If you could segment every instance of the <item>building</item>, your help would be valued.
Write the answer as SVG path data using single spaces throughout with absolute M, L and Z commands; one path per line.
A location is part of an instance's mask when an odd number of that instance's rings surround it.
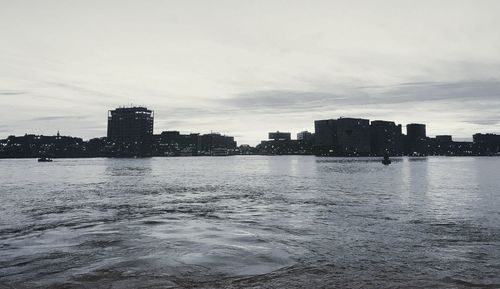
M 271 140 L 290 140 L 291 138 L 291 133 L 289 132 L 282 132 L 276 131 L 278 132 L 270 132 L 268 135 L 268 139 Z
M 337 121 L 337 137 L 338 149 L 337 153 L 344 156 L 365 156 L 370 155 L 371 151 L 370 130 L 370 124 L 369 120 L 365 119 L 353 118 L 339 118 Z
M 333 119 L 328 119 L 326 120 L 317 120 L 314 122 L 315 126 L 314 141 L 314 153 L 317 155 L 333 155 L 337 144 L 337 121 Z
M 66 136 L 61 136 L 58 131 L 56 136 L 51 136 L 38 135 L 30 134 L 26 134 L 23 136 L 10 136 L 6 139 L 0 141 L 0 158 L 28 158 L 49 157 L 56 158 L 79 157 L 85 156 L 87 155 L 85 143 L 81 138 Z
M 309 155 L 313 153 L 313 145 L 312 141 L 300 140 L 266 140 L 268 141 L 263 141 L 255 147 L 255 153 L 263 155 Z
M 492 134 L 491 133 L 485 134 L 478 133 L 473 135 L 473 142 L 478 154 L 483 155 L 488 155 L 499 154 L 500 152 L 500 135 Z
M 382 156 L 386 154 L 393 156 L 402 154 L 402 143 L 401 145 L 402 125 L 396 125 L 394 122 L 377 120 L 371 122 L 370 129 L 371 147 L 371 151 L 372 155 Z
M 327 155 L 350 156 L 359 156 L 370 155 L 371 150 L 370 137 L 370 127 L 369 120 L 365 119 L 351 118 L 340 118 L 336 120 L 332 119 L 315 121 L 314 151 L 316 155 Z
M 197 133 L 183 134 L 179 133 L 179 131 L 164 131 L 159 135 L 155 135 L 155 140 L 153 146 L 153 154 L 156 156 L 186 156 L 209 155 L 219 154 L 224 151 L 224 155 L 231 155 L 237 153 L 237 144 L 234 138 L 235 137 L 222 135 L 218 133 L 213 133 L 201 135 Z
M 452 156 L 467 156 L 474 155 L 474 146 L 472 142 L 464 142 L 466 141 L 459 142 L 453 141 L 452 135 L 438 135 L 434 138 L 427 138 L 427 155 Z
M 442 143 L 450 143 L 454 140 L 452 140 L 452 136 L 450 135 L 436 135 L 436 137 L 435 138 L 437 142 Z
M 237 148 L 237 144 L 234 140 L 234 137 L 230 136 L 223 135 L 218 133 L 212 133 L 208 134 L 200 135 L 200 154 L 205 155 L 213 155 L 218 154 L 222 151 L 226 151 L 227 155 L 234 154 Z
M 192 156 L 197 155 L 199 150 L 200 144 L 200 137 L 198 133 L 182 134 L 178 131 L 164 131 L 158 135 L 154 135 L 153 150 L 153 154 L 156 156 Z
M 406 146 L 405 150 L 408 155 L 425 155 L 428 153 L 427 148 L 427 143 L 426 128 L 425 124 L 417 124 L 413 123 L 406 126 L 407 133 L 406 142 Z
M 297 140 L 313 141 L 314 134 L 307 131 L 302 131 L 297 134 Z
M 154 117 L 154 112 L 144 107 L 121 107 L 114 110 L 110 110 L 108 113 L 108 123 L 107 140 L 113 144 L 115 156 L 149 156 L 152 152 L 153 129 Z
M 424 124 L 418 124 L 412 123 L 414 124 L 409 124 L 406 126 L 407 130 L 407 136 L 411 139 L 418 140 L 427 138 L 426 137 L 426 125 Z

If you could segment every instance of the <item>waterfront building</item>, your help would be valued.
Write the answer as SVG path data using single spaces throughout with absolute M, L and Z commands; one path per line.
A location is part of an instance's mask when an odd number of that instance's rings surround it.
M 200 135 L 197 133 L 186 134 L 182 134 L 178 131 L 164 131 L 160 134 L 155 136 L 155 140 L 153 144 L 153 154 L 159 156 L 164 156 L 197 155 L 199 150 L 200 144 Z
M 298 140 L 269 140 L 265 141 L 262 141 L 255 149 L 256 154 L 267 155 L 308 155 L 312 154 L 313 145 L 312 141 Z
M 377 120 L 371 122 L 370 129 L 371 147 L 371 151 L 372 155 L 382 156 L 386 154 L 392 156 L 401 154 L 402 147 L 401 138 L 402 133 L 402 129 L 401 125 L 396 125 L 394 122 Z
M 338 118 L 337 121 L 337 131 L 338 153 L 345 156 L 365 156 L 370 154 L 371 152 L 370 129 L 369 120 L 365 119 L 355 118 Z
M 328 155 L 351 156 L 358 156 L 369 155 L 371 151 L 370 134 L 370 129 L 369 120 L 356 118 L 338 118 L 340 119 L 315 120 L 315 133 L 314 150 L 316 155 Z
M 491 133 L 485 134 L 479 133 L 473 135 L 473 142 L 476 147 L 477 153 L 483 155 L 489 155 L 496 154 L 500 153 L 500 135 L 492 134 Z
M 200 140 L 200 154 L 205 155 L 220 155 L 220 152 L 224 150 L 227 151 L 227 155 L 233 154 L 237 148 L 237 144 L 235 140 L 234 142 L 234 137 L 230 136 L 226 136 L 218 133 L 211 133 L 207 134 L 201 135 Z
M 108 113 L 108 123 L 107 138 L 113 145 L 116 156 L 146 156 L 151 155 L 152 149 L 153 134 L 154 112 L 144 107 L 121 107 L 114 110 L 110 110 Z
M 314 138 L 314 153 L 317 155 L 334 155 L 335 149 L 337 145 L 337 121 L 333 119 L 329 119 L 325 120 L 316 120 L 314 123 L 315 127 Z
M 428 155 L 445 156 L 469 156 L 475 154 L 474 144 L 472 142 L 468 142 L 464 141 L 460 142 L 453 141 L 452 135 L 438 135 L 434 138 L 427 138 L 426 142 L 428 147 L 427 152 Z
M 419 124 L 413 123 L 406 126 L 407 133 L 406 142 L 406 153 L 409 155 L 426 155 L 428 152 L 428 146 L 426 132 L 426 124 Z
M 164 131 L 159 135 L 155 135 L 155 140 L 153 146 L 153 154 L 159 156 L 181 156 L 212 155 L 216 154 L 220 155 L 222 151 L 227 152 L 227 155 L 235 154 L 237 150 L 237 144 L 234 138 L 235 137 L 222 135 L 218 133 L 213 133 L 201 135 L 197 133 L 184 134 L 180 134 L 179 131 Z
M 30 158 L 49 157 L 53 158 L 60 157 L 78 157 L 86 155 L 86 149 L 85 142 L 80 138 L 65 136 L 61 136 L 59 132 L 53 136 L 49 136 L 30 134 L 26 134 L 23 136 L 10 136 L 6 139 L 0 141 L 0 157 L 5 158 Z

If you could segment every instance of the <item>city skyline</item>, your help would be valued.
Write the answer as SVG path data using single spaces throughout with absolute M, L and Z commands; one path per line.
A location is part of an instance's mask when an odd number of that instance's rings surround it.
M 472 136 L 464 137 L 458 137 L 450 133 L 433 134 L 427 123 L 420 123 L 414 122 L 404 123 L 400 123 L 391 119 L 371 119 L 361 116 L 330 116 L 321 120 L 332 120 L 337 118 L 342 119 L 362 119 L 367 121 L 370 125 L 374 122 L 393 122 L 397 125 L 402 126 L 402 133 L 407 135 L 407 125 L 424 125 L 427 130 L 426 135 L 429 137 L 444 136 L 452 136 L 454 141 L 473 141 L 473 135 L 478 133 L 483 134 L 497 134 L 496 131 L 485 129 L 485 131 L 479 132 L 473 132 Z M 87 138 L 78 133 L 74 134 L 65 133 L 64 128 L 58 129 L 54 132 L 42 133 L 38 131 L 29 130 L 23 133 L 15 134 L 0 135 L 0 139 L 3 137 L 29 135 L 52 136 L 61 135 L 81 138 L 86 141 L 97 138 L 109 137 L 109 117 L 110 113 L 114 109 L 110 109 L 106 111 L 108 116 L 104 122 L 106 126 L 105 130 L 103 134 Z M 311 129 L 302 130 L 295 128 L 288 130 L 278 129 L 270 127 L 265 131 L 262 132 L 262 135 L 259 140 L 254 143 L 245 143 L 238 140 L 239 136 L 233 136 L 238 143 L 242 145 L 249 145 L 254 146 L 260 143 L 265 137 L 267 135 L 269 139 L 274 138 L 270 135 L 279 133 L 288 134 L 289 139 L 298 139 L 298 135 L 301 133 L 315 133 L 315 122 L 319 120 L 311 120 L 312 125 Z M 174 127 L 166 128 L 158 128 L 156 124 L 161 122 L 154 118 L 151 120 L 153 124 L 152 134 L 159 135 L 163 132 L 168 131 L 175 131 L 184 134 L 213 134 L 230 135 L 230 133 L 216 130 L 205 131 L 189 130 L 184 131 Z M 115 109 L 143 109 L 148 110 L 147 106 L 131 105 L 124 105 L 116 107 Z M 153 112 L 156 110 L 152 109 L 149 111 Z
M 378 1 L 374 4 L 363 1 L 314 1 L 314 5 L 299 1 L 263 1 L 242 2 L 214 1 L 152 1 L 147 3 L 112 1 L 51 1 L 2 1 L 0 37 L 4 40 L 0 50 L 0 103 L 4 111 L 0 117 L 0 135 L 19 135 L 28 132 L 53 135 L 58 129 L 66 135 L 78 135 L 88 139 L 105 135 L 106 129 L 104 109 L 130 103 L 153 107 L 157 113 L 156 131 L 174 129 L 185 132 L 198 131 L 204 132 L 217 131 L 235 136 L 239 143 L 257 144 L 269 130 L 295 131 L 313 130 L 313 120 L 335 117 L 359 117 L 391 120 L 397 123 L 427 123 L 429 135 L 451 134 L 458 139 L 469 139 L 473 133 L 500 132 L 500 37 L 495 28 L 500 26 L 499 1 Z
M 107 111 L 107 117 L 104 122 L 106 126 L 104 133 L 101 135 L 94 136 L 87 138 L 82 136 L 82 134 L 70 134 L 65 132 L 64 128 L 57 128 L 54 132 L 42 133 L 38 131 L 29 130 L 18 134 L 14 134 L 0 135 L 0 138 L 10 136 L 34 135 L 53 136 L 61 134 L 62 135 L 82 138 L 84 140 L 106 137 L 109 133 L 109 114 L 113 109 L 109 108 Z M 234 136 L 237 141 L 240 144 L 253 146 L 259 144 L 265 136 L 274 133 L 280 133 L 290 134 L 290 139 L 297 139 L 298 134 L 303 133 L 315 133 L 315 127 L 314 123 L 318 120 L 311 120 L 312 128 L 303 130 L 296 128 L 291 128 L 290 130 L 286 130 L 270 127 L 262 133 L 259 140 L 254 143 L 245 143 L 237 140 L 242 136 Z M 219 130 L 202 131 L 194 129 L 192 130 L 181 130 L 175 127 L 163 128 L 157 127 L 157 123 L 163 123 L 155 118 L 153 118 L 153 134 L 158 135 L 165 131 L 176 131 L 185 134 L 209 134 L 214 133 L 224 135 L 231 135 L 230 132 L 218 131 Z M 370 122 L 393 122 L 402 126 L 402 133 L 407 134 L 407 125 L 421 124 L 414 121 L 407 123 L 400 123 L 391 119 L 370 119 L 359 115 L 357 116 L 331 116 L 323 118 L 324 120 L 340 118 L 341 119 L 364 119 Z M 491 129 L 485 128 L 485 130 L 480 132 L 473 132 L 472 136 L 458 137 L 450 133 L 445 131 L 439 134 L 433 134 L 427 123 L 423 122 L 422 124 L 427 127 L 427 137 L 433 137 L 445 135 L 452 136 L 455 141 L 472 141 L 473 137 L 473 134 L 479 133 L 490 134 L 498 134 L 497 132 Z M 149 109 L 145 106 L 131 104 L 118 106 L 114 109 L 133 109 L 137 108 L 142 109 Z M 153 112 L 156 110 L 152 109 L 150 110 Z
M 244 144 L 238 145 L 233 136 L 216 133 L 205 134 L 195 133 L 184 134 L 176 130 L 166 130 L 156 135 L 153 130 L 155 110 L 137 106 L 131 107 L 122 106 L 108 111 L 107 128 L 107 136 L 85 140 L 77 136 L 64 136 L 58 131 L 56 135 L 27 134 L 19 136 L 11 135 L 4 139 L 0 139 L 0 158 L 16 158 L 45 157 L 49 156 L 57 158 L 117 157 L 122 158 L 138 157 L 211 156 L 249 155 L 306 155 L 356 157 L 377 156 L 413 156 L 489 156 L 498 155 L 500 151 L 500 135 L 477 133 L 473 135 L 473 141 L 461 141 L 448 134 L 432 137 L 427 134 L 426 124 L 409 123 L 405 125 L 406 130 L 403 134 L 403 125 L 388 120 L 372 120 L 360 118 L 345 118 L 314 120 L 314 132 L 302 131 L 293 140 L 290 132 L 277 131 L 268 133 L 268 138 L 254 147 Z

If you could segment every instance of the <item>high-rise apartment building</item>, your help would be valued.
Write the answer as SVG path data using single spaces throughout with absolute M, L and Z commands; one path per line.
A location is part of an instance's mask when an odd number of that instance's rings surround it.
M 154 112 L 144 107 L 121 107 L 114 110 L 110 110 L 108 113 L 108 128 L 107 135 L 108 141 L 113 143 L 118 156 L 128 156 L 132 155 L 145 156 L 150 155 L 151 151 L 153 134 Z

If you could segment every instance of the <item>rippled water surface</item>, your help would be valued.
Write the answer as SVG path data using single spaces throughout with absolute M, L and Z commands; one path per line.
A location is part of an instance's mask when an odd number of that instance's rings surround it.
M 72 288 L 167 288 L 171 287 L 220 288 L 333 288 L 469 288 L 500 288 L 500 158 L 446 158 L 400 159 L 387 166 L 374 159 L 319 158 L 307 156 L 274 157 L 256 156 L 126 159 L 58 159 L 51 163 L 38 163 L 34 160 L 0 160 L 0 288 Z

